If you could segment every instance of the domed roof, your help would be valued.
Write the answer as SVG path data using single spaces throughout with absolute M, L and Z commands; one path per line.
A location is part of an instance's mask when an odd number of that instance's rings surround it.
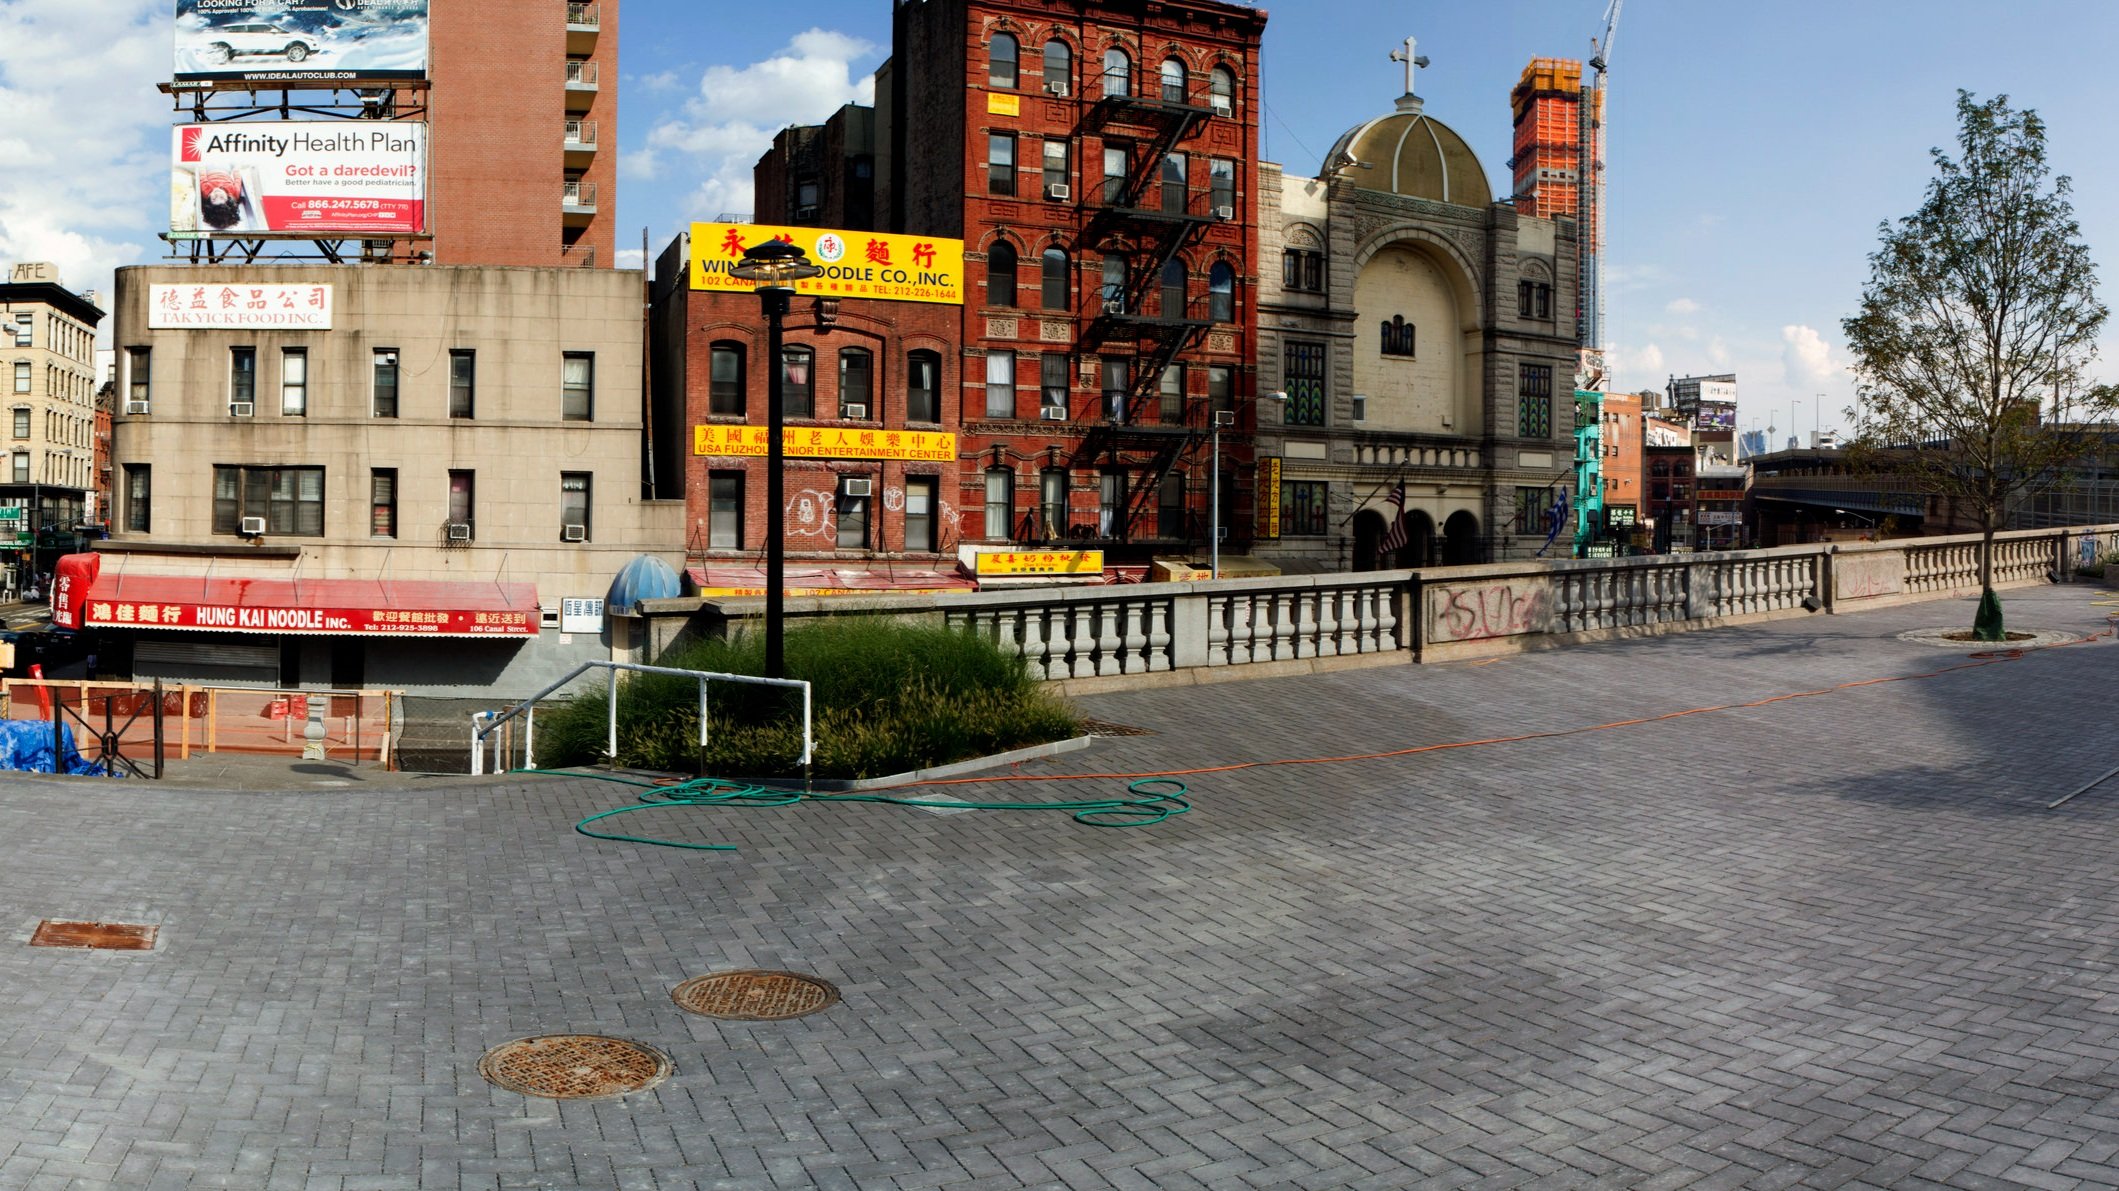
M 1466 206 L 1483 207 L 1492 203 L 1491 191 L 1479 160 L 1466 141 L 1447 125 L 1424 114 L 1417 96 L 1401 96 L 1396 111 L 1369 121 L 1343 134 L 1326 154 L 1323 171 L 1327 176 L 1339 165 L 1358 187 Z M 1350 163 L 1367 163 L 1366 170 Z

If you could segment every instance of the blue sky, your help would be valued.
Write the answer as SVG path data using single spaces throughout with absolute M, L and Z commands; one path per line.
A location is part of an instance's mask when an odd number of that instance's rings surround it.
M 1742 426 L 1835 427 L 1852 394 L 1837 323 L 1856 308 L 1878 223 L 1913 211 L 1932 172 L 1928 149 L 1953 143 L 1955 89 L 2007 93 L 2046 118 L 2055 172 L 2072 175 L 2081 230 L 2107 280 L 2119 266 L 2119 174 L 2101 134 L 2107 47 L 2119 43 L 2119 4 L 2023 0 L 2006 7 L 1953 0 L 1793 0 L 1743 5 L 1673 0 L 1630 0 L 1611 56 L 1609 322 L 1621 388 L 1659 387 L 1669 373 L 1737 372 Z M 820 120 L 842 102 L 867 99 L 868 77 L 888 50 L 889 0 L 822 0 L 765 9 L 718 0 L 623 0 L 617 243 L 659 249 L 688 221 L 749 209 L 749 167 L 778 126 Z M 114 267 L 160 258 L 169 100 L 153 91 L 169 63 L 169 0 L 0 0 L 0 260 L 57 259 L 76 288 L 105 287 Z M 1403 80 L 1387 53 L 1410 34 L 1433 62 L 1418 84 L 1429 111 L 1469 139 L 1500 190 L 1510 134 L 1507 92 L 1532 56 L 1586 57 L 1603 23 L 1603 0 L 1489 0 L 1476 4 L 1411 6 L 1370 0 L 1271 5 L 1264 50 L 1265 157 L 1305 174 L 1342 130 L 1388 109 Z M 2119 379 L 2119 331 L 2107 337 L 2099 372 Z

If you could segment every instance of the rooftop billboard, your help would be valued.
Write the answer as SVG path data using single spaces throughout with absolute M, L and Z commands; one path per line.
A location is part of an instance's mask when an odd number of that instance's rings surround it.
M 222 80 L 303 82 L 324 80 L 422 78 L 428 73 L 428 0 L 176 0 L 173 79 L 180 83 Z
M 200 125 L 176 125 L 172 130 L 171 234 L 181 237 L 236 236 L 258 233 L 290 233 L 332 236 L 425 231 L 426 125 L 413 121 L 233 121 Z

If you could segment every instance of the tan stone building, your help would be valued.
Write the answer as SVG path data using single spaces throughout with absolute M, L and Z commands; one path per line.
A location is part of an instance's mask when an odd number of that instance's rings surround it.
M 58 552 L 75 544 L 77 526 L 98 516 L 94 508 L 95 354 L 96 329 L 104 314 L 93 294 L 78 294 L 63 287 L 56 265 L 23 262 L 12 267 L 9 283 L 0 286 L 0 382 L 6 386 L 7 420 L 0 448 L 0 508 L 23 511 L 0 515 L 0 591 L 26 589 L 28 573 L 49 571 Z M 32 534 L 40 538 L 36 549 L 26 545 Z
M 104 650 L 103 670 L 128 668 L 134 677 L 348 688 L 368 685 L 447 695 L 526 695 L 580 663 L 622 649 L 600 616 L 563 619 L 563 601 L 601 599 L 620 567 L 644 550 L 681 563 L 683 501 L 649 501 L 642 484 L 641 275 L 628 270 L 431 266 L 422 268 L 147 266 L 119 270 L 115 314 L 121 402 L 114 424 L 115 505 L 111 540 L 98 544 L 99 569 L 53 613 L 121 644 Z

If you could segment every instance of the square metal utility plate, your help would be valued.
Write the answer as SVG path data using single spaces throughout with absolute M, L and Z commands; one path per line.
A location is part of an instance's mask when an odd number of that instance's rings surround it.
M 45 920 L 39 923 L 30 941 L 32 946 L 125 950 L 153 950 L 158 928 L 151 925 L 55 920 Z

